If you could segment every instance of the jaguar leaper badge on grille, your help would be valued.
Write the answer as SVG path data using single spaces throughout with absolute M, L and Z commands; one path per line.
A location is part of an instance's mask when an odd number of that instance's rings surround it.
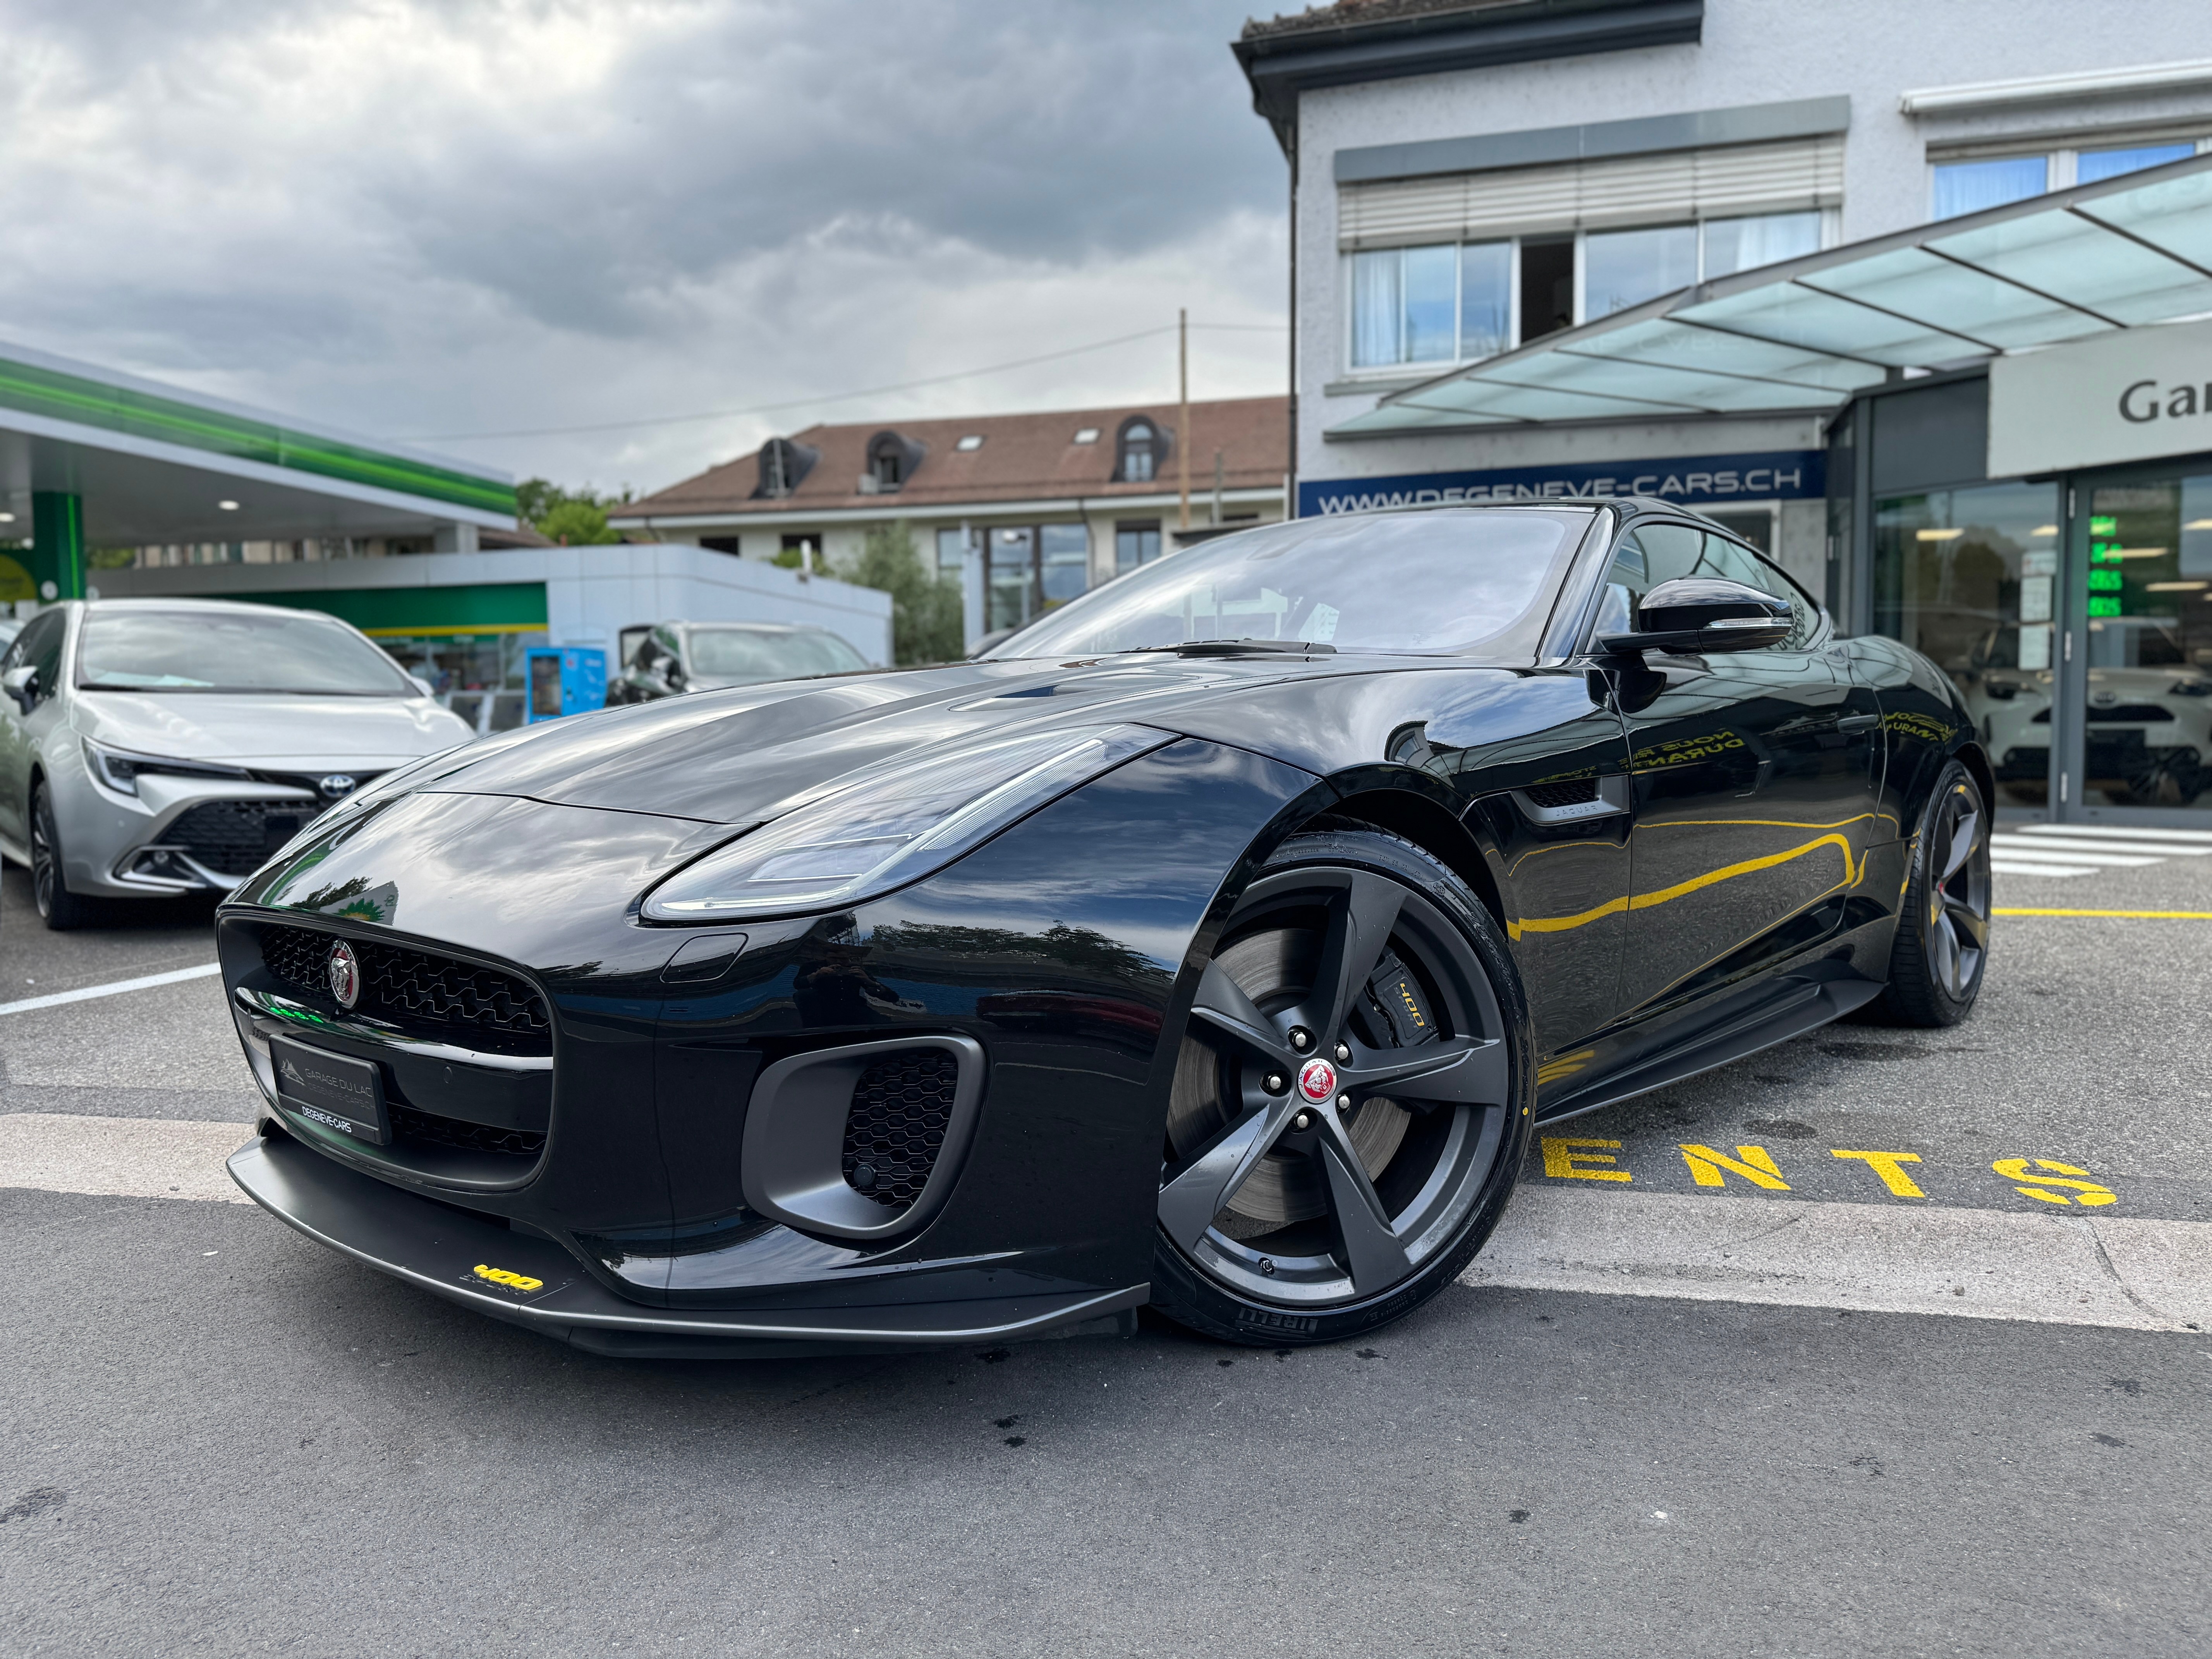
M 327 975 L 331 994 L 341 1006 L 350 1010 L 356 1005 L 361 988 L 360 972 L 356 958 L 349 944 L 340 941 L 331 948 L 327 963 Z

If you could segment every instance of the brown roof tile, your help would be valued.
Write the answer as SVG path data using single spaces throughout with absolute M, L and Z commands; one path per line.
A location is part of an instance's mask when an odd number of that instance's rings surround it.
M 1172 452 L 1154 482 L 1113 483 L 1118 430 L 1129 416 L 1141 415 L 1173 434 L 1179 410 L 1169 403 L 1042 413 L 815 426 L 789 435 L 793 441 L 819 450 L 820 458 L 795 491 L 779 498 L 755 497 L 759 478 L 757 451 L 632 502 L 610 515 L 618 522 L 708 514 L 799 512 L 897 503 L 917 510 L 1077 496 L 1156 495 L 1177 488 L 1177 462 Z M 1287 398 L 1277 396 L 1191 404 L 1190 464 L 1193 495 L 1212 489 L 1215 451 L 1222 452 L 1224 485 L 1232 489 L 1279 485 L 1288 467 Z M 896 494 L 864 495 L 860 489 L 870 439 L 888 429 L 923 447 L 925 458 Z M 1097 441 L 1082 446 L 1073 441 L 1079 428 L 1098 428 Z M 964 453 L 955 447 L 967 434 L 983 437 L 981 447 Z

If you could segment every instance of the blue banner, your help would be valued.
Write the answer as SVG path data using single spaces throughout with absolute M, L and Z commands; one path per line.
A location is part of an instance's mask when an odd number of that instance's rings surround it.
M 1657 460 L 1609 462 L 1405 475 L 1371 478 L 1300 481 L 1297 490 L 1299 517 L 1416 506 L 1492 501 L 1577 501 L 1626 495 L 1656 497 L 1696 508 L 1741 501 L 1816 499 L 1826 495 L 1825 451 L 1808 450 L 1682 457 Z

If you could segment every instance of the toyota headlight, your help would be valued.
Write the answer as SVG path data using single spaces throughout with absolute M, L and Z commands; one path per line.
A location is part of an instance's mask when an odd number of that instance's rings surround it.
M 100 783 L 122 794 L 135 796 L 138 793 L 137 778 L 147 774 L 231 781 L 251 780 L 251 773 L 241 768 L 143 754 L 82 738 L 82 744 L 88 769 Z
M 786 914 L 851 904 L 920 878 L 949 864 L 1014 821 L 1130 758 L 1173 741 L 1170 734 L 1138 726 L 1117 725 L 1033 733 L 899 763 L 813 800 L 739 838 L 670 878 L 651 894 L 642 908 L 647 918 L 667 921 L 704 921 L 757 914 Z

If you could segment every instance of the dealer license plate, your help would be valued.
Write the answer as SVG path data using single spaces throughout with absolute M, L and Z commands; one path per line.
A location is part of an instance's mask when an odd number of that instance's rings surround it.
M 334 1054 L 278 1037 L 270 1039 L 279 1099 L 288 1109 L 308 1120 L 373 1145 L 386 1145 L 391 1137 L 380 1067 L 371 1062 Z

